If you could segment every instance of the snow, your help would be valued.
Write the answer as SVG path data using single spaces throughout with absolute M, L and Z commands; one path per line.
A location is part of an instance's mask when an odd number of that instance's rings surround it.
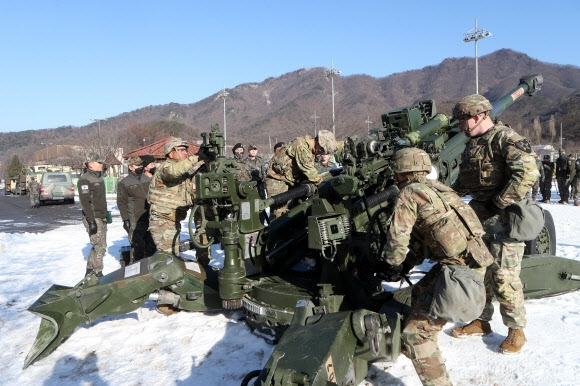
M 40 319 L 26 309 L 53 284 L 73 286 L 83 278 L 90 245 L 80 218 L 78 224 L 64 226 L 45 233 L 0 233 L 0 385 L 145 385 L 152 384 L 175 385 L 239 385 L 246 373 L 264 366 L 274 348 L 262 339 L 252 334 L 244 322 L 242 311 L 214 312 L 209 313 L 183 312 L 168 317 L 158 313 L 151 301 L 132 313 L 103 318 L 89 325 L 81 325 L 49 356 L 22 370 L 23 362 L 35 339 Z M 525 331 L 528 341 L 518 355 L 499 354 L 496 350 L 507 334 L 507 328 L 502 324 L 497 303 L 492 326 L 494 333 L 485 337 L 458 339 L 450 337 L 449 332 L 454 325 L 449 323 L 439 335 L 439 344 L 453 382 L 457 385 L 579 385 L 580 358 L 580 291 L 558 296 L 526 301 L 528 325 Z M 580 207 L 542 204 L 553 215 L 557 232 L 557 255 L 580 261 L 579 219 Z M 378 362 L 373 365 L 362 385 L 421 385 L 411 362 L 401 355 L 395 362 Z M 104 259 L 104 274 L 119 269 L 119 248 L 129 244 L 113 201 L 109 201 L 115 220 L 109 226 L 107 238 L 108 249 Z M 224 255 L 214 247 L 212 264 L 219 266 Z M 184 221 L 182 239 L 188 238 Z

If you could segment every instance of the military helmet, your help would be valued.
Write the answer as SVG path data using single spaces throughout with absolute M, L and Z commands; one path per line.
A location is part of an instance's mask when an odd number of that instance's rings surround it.
M 411 147 L 412 148 L 405 148 L 397 151 L 394 156 L 393 161 L 393 171 L 396 173 L 418 172 L 423 171 L 429 173 L 432 166 L 430 158 L 426 152 L 420 149 Z
M 493 107 L 488 99 L 478 94 L 472 94 L 461 99 L 455 106 L 453 110 L 453 118 L 458 119 L 465 117 L 472 117 L 478 114 L 493 110 Z
M 324 153 L 334 153 L 336 150 L 336 141 L 335 137 L 333 133 L 327 130 L 320 130 L 318 133 L 317 139 L 318 143 L 322 148 Z
M 88 154 L 86 161 L 87 163 L 90 162 L 94 162 L 103 163 L 105 162 L 105 158 L 99 154 L 95 152 L 92 152 Z
M 174 137 L 173 137 L 167 141 L 164 146 L 164 155 L 166 156 L 175 148 L 181 146 L 183 146 L 187 148 L 189 147 L 188 143 L 180 138 Z

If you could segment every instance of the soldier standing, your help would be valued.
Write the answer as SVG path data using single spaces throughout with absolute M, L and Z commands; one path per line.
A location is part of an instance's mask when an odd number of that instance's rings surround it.
M 40 188 L 39 184 L 36 180 L 36 176 L 31 176 L 30 178 L 29 187 L 28 191 L 29 191 L 30 202 L 31 208 L 39 208 L 40 206 L 39 195 Z
M 144 160 L 140 157 L 135 156 L 129 158 L 128 162 L 129 174 L 117 182 L 117 203 L 123 223 L 123 227 L 127 233 L 131 246 L 129 265 L 138 260 L 151 256 L 155 251 L 155 245 L 149 231 L 149 204 L 147 200 L 151 178 L 144 174 Z
M 81 204 L 83 217 L 83 223 L 89 236 L 92 247 L 87 260 L 86 275 L 93 273 L 98 277 L 102 276 L 103 264 L 103 258 L 106 251 L 107 216 L 106 188 L 102 175 L 104 158 L 95 153 L 91 153 L 88 158 L 86 164 L 86 171 L 79 179 L 77 183 L 77 189 L 79 193 L 79 200 Z
M 570 183 L 570 172 L 571 166 L 570 162 L 569 157 L 565 154 L 563 149 L 560 149 L 559 157 L 556 161 L 556 177 L 559 191 L 560 195 L 560 199 L 557 203 L 563 204 L 567 204 L 569 199 Z
M 251 177 L 251 172 L 249 167 L 246 163 L 243 157 L 244 149 L 242 143 L 237 143 L 232 150 L 237 171 L 236 178 L 239 181 L 251 181 L 252 175 Z
M 550 155 L 546 154 L 543 158 L 543 161 L 541 167 L 541 174 L 543 177 L 540 189 L 541 189 L 542 198 L 541 202 L 546 203 L 550 203 L 552 183 L 555 167 L 554 162 L 551 162 Z
M 485 233 L 475 213 L 451 188 L 439 182 L 426 179 L 427 174 L 431 171 L 431 162 L 429 156 L 422 150 L 415 148 L 407 148 L 398 151 L 394 157 L 394 167 L 395 177 L 401 191 L 395 207 L 383 254 L 384 260 L 387 264 L 381 274 L 388 281 L 398 281 L 415 265 L 422 262 L 425 256 L 421 256 L 406 258 L 412 234 L 418 236 L 414 238 L 421 241 L 423 249 L 428 248 L 432 254 L 429 258 L 437 263 L 415 286 L 412 292 L 411 311 L 402 333 L 402 339 L 406 349 L 405 353 L 411 360 L 423 385 L 446 385 L 451 383 L 437 343 L 437 335 L 448 321 L 439 314 L 433 314 L 431 307 L 432 300 L 442 288 L 436 284 L 444 278 L 443 270 L 448 269 L 468 271 L 467 275 L 475 276 L 475 293 L 479 295 L 479 303 L 483 306 L 485 295 L 483 280 L 486 268 L 493 260 L 481 237 Z M 458 314 L 465 304 L 444 304 L 444 311 L 448 314 Z
M 179 240 L 181 229 L 181 221 L 185 220 L 188 210 L 192 207 L 195 190 L 195 184 L 193 178 L 195 170 L 201 165 L 196 155 L 188 156 L 188 143 L 180 138 L 170 138 L 164 146 L 164 152 L 166 159 L 156 170 L 150 185 L 148 197 L 150 208 L 149 230 L 155 243 L 157 249 L 179 255 Z
M 265 164 L 261 156 L 257 156 L 258 150 L 256 145 L 250 144 L 248 148 L 248 157 L 244 160 L 246 164 L 250 170 L 251 177 L 251 181 L 256 181 L 259 194 L 262 199 L 266 199 L 266 190 L 265 177 L 264 166 Z
M 317 137 L 312 137 L 308 135 L 296 138 L 276 152 L 267 171 L 266 182 L 268 195 L 274 195 L 282 193 L 302 183 L 310 183 L 318 185 L 322 180 L 315 167 L 315 156 L 324 153 L 333 153 L 336 148 L 336 141 L 333 133 L 327 130 L 320 130 Z M 288 209 L 287 204 L 276 208 L 271 207 L 271 218 L 276 218 L 284 214 Z
M 453 118 L 460 120 L 460 128 L 470 139 L 462 155 L 459 177 L 455 186 L 462 192 L 468 192 L 472 197 L 470 204 L 477 214 L 486 232 L 484 239 L 495 260 L 486 270 L 486 286 L 487 294 L 486 305 L 480 317 L 463 327 L 457 327 L 452 330 L 452 336 L 485 335 L 492 332 L 489 322 L 493 316 L 492 293 L 499 302 L 503 322 L 509 329 L 508 335 L 498 350 L 503 353 L 514 353 L 519 352 L 526 340 L 523 330 L 526 325 L 526 311 L 524 305 L 523 286 L 519 276 L 525 243 L 508 237 L 510 228 L 506 208 L 524 199 L 530 190 L 539 173 L 535 163 L 534 153 L 528 141 L 509 127 L 494 123 L 490 116 L 492 105 L 487 99 L 480 95 L 474 94 L 461 99 L 453 108 Z
M 572 168 L 571 177 L 572 180 L 571 185 L 571 197 L 573 200 L 574 206 L 579 206 L 578 196 L 580 189 L 580 159 L 576 159 L 572 164 Z

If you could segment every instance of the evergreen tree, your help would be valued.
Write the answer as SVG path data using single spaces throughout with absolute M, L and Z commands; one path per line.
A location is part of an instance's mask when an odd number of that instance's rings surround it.
M 14 156 L 8 169 L 8 176 L 11 178 L 15 178 L 20 175 L 22 170 L 23 166 L 19 160 L 17 155 L 14 155 Z

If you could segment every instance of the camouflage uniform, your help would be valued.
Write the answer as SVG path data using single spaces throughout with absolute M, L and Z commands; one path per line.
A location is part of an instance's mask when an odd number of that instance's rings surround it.
M 106 252 L 107 216 L 106 187 L 101 172 L 96 172 L 88 169 L 79 179 L 77 183 L 77 189 L 79 193 L 79 200 L 82 206 L 83 222 L 89 236 L 92 246 L 87 261 L 87 271 L 94 270 L 97 274 L 103 271 L 103 257 Z M 96 224 L 97 230 L 96 234 L 90 235 L 89 230 L 89 224 L 93 220 Z
M 483 278 L 486 266 L 494 260 L 487 250 L 481 237 L 483 230 L 477 216 L 460 198 L 452 189 L 437 181 L 425 180 L 424 177 L 404 187 L 396 204 L 384 252 L 387 264 L 396 266 L 402 264 L 406 258 L 412 232 L 418 234 L 417 240 L 422 240 L 422 248 L 428 248 L 432 253 L 431 260 L 438 263 L 414 287 L 412 293 L 412 308 L 402 333 L 402 338 L 409 356 L 423 385 L 446 385 L 451 383 L 437 343 L 437 335 L 447 323 L 446 319 L 430 316 L 429 311 L 435 288 L 441 274 L 441 265 L 456 265 L 469 266 Z M 443 232 L 436 229 L 442 229 L 441 224 L 446 224 Z M 469 224 L 469 228 L 463 224 Z
M 29 186 L 29 190 L 30 202 L 31 208 L 37 208 L 40 206 L 39 195 L 40 186 L 36 179 L 32 178 L 30 181 Z
M 459 176 L 456 187 L 461 191 L 467 191 L 472 197 L 470 204 L 480 219 L 486 232 L 484 239 L 495 261 L 488 268 L 486 274 L 486 286 L 487 294 L 486 305 L 479 320 L 490 321 L 493 315 L 492 294 L 494 294 L 499 302 L 503 323 L 511 329 L 522 330 L 526 325 L 526 312 L 524 306 L 523 286 L 519 277 L 525 243 L 507 237 L 509 227 L 505 208 L 525 198 L 539 173 L 535 163 L 535 154 L 527 140 L 508 127 L 500 125 L 496 125 L 480 136 L 470 138 L 462 156 Z
M 541 175 L 543 176 L 540 189 L 541 189 L 542 198 L 542 202 L 549 203 L 551 198 L 552 181 L 554 173 L 555 166 L 554 162 L 551 162 L 548 155 L 548 158 L 544 158 L 542 162 L 541 169 Z
M 265 163 L 261 156 L 257 156 L 253 159 L 249 157 L 243 159 L 248 168 L 250 172 L 251 179 L 248 181 L 256 181 L 258 190 L 261 198 L 264 199 L 266 198 L 266 187 L 264 171 Z M 250 150 L 253 147 L 250 145 Z
M 570 190 L 570 175 L 571 163 L 567 155 L 561 152 L 556 162 L 556 177 L 559 191 L 560 195 L 560 199 L 559 203 L 568 203 Z
M 333 168 L 337 168 L 338 166 L 337 164 L 331 161 L 327 162 L 329 163 L 324 164 L 320 161 L 318 161 L 315 163 L 315 167 L 319 174 L 323 173 Z
M 304 182 L 309 182 L 318 185 L 322 180 L 314 165 L 314 149 L 310 143 L 313 137 L 307 135 L 302 137 L 297 137 L 284 147 L 274 154 L 267 172 L 266 181 L 268 195 L 271 196 L 285 192 L 291 188 L 299 185 Z M 275 208 L 272 207 L 271 217 L 276 218 L 288 211 L 288 204 Z
M 131 244 L 131 262 L 150 256 L 155 253 L 155 244 L 149 231 L 149 204 L 147 200 L 151 178 L 143 174 L 137 174 L 129 170 L 129 174 L 117 182 L 117 203 L 123 222 L 128 221 L 130 225 L 128 233 L 128 237 Z
M 196 156 L 191 156 L 181 161 L 178 161 L 168 158 L 157 168 L 150 185 L 148 197 L 150 208 L 149 230 L 158 250 L 171 252 L 177 256 L 179 252 L 179 240 L 181 229 L 181 221 L 185 220 L 188 210 L 192 207 L 195 190 L 194 173 L 201 164 Z

